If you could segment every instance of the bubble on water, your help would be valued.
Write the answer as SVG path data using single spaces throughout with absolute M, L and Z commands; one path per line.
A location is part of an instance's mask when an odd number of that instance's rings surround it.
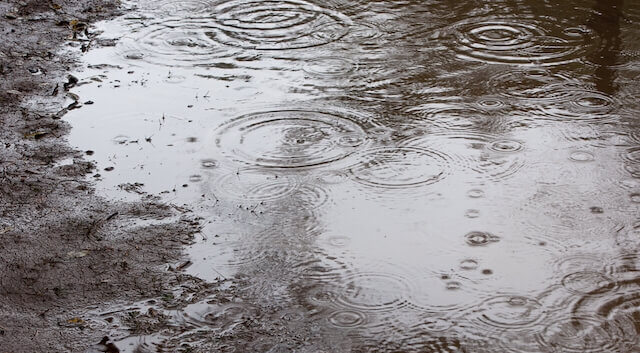
M 362 313 L 358 311 L 352 310 L 343 310 L 337 311 L 329 315 L 328 321 L 335 326 L 343 328 L 350 328 L 360 326 L 364 324 L 367 320 L 366 316 Z
M 201 166 L 204 168 L 208 169 L 212 169 L 218 167 L 219 165 L 218 161 L 213 159 L 205 159 L 201 160 Z
M 480 198 L 484 197 L 485 194 L 483 190 L 479 189 L 472 189 L 467 192 L 467 196 L 471 198 Z
M 479 265 L 477 261 L 473 259 L 466 259 L 462 261 L 461 260 L 459 267 L 464 270 L 473 270 L 477 269 Z
M 213 9 L 216 25 L 216 31 L 213 39 L 222 44 L 248 49 L 265 50 L 282 50 L 306 48 L 320 46 L 340 39 L 348 33 L 351 22 L 348 17 L 338 12 L 323 8 L 310 2 L 299 0 L 231 0 L 220 4 Z
M 447 290 L 457 290 L 461 289 L 462 285 L 463 284 L 457 281 L 448 281 L 445 286 Z
M 465 212 L 465 217 L 470 218 L 478 218 L 480 215 L 480 211 L 475 209 L 470 209 Z
M 366 134 L 358 122 L 347 115 L 341 115 L 321 112 L 298 110 L 280 110 L 254 113 L 241 116 L 223 125 L 216 133 L 216 145 L 226 155 L 232 159 L 256 166 L 271 168 L 299 168 L 321 166 L 340 160 L 354 153 L 366 139 Z M 357 136 L 362 143 L 353 144 L 345 144 L 344 140 L 347 136 L 352 142 Z
M 126 135 L 117 135 L 111 139 L 114 143 L 119 144 L 123 144 L 127 143 L 130 139 L 130 137 Z
M 196 174 L 189 176 L 189 181 L 196 183 L 202 181 L 202 175 Z
M 595 160 L 595 156 L 591 153 L 586 151 L 576 151 L 571 153 L 569 158 L 574 161 L 579 162 L 587 162 Z
M 475 246 L 483 246 L 487 245 L 491 243 L 498 242 L 500 238 L 499 237 L 487 232 L 473 231 L 465 235 L 465 240 L 468 245 Z

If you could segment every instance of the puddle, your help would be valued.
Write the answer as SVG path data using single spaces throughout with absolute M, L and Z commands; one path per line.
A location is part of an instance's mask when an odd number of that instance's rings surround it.
M 638 4 L 619 1 L 579 1 L 570 5 L 521 1 L 517 7 L 503 2 L 409 2 L 268 0 L 235 1 L 201 0 L 185 1 L 141 0 L 122 18 L 97 25 L 103 39 L 117 38 L 115 46 L 95 47 L 83 57 L 86 68 L 77 74 L 81 84 L 72 92 L 94 102 L 64 116 L 74 126 L 69 140 L 99 164 L 98 190 L 109 197 L 135 199 L 140 191 L 161 195 L 166 202 L 187 205 L 207 222 L 196 242 L 187 248 L 191 263 L 184 271 L 208 281 L 224 279 L 234 283 L 236 297 L 223 299 L 225 291 L 192 301 L 187 307 L 162 311 L 167 326 L 152 334 L 111 336 L 122 351 L 351 352 L 624 352 L 638 346 L 640 291 L 637 230 L 639 207 L 640 146 L 637 95 L 637 58 L 620 53 L 638 51 Z

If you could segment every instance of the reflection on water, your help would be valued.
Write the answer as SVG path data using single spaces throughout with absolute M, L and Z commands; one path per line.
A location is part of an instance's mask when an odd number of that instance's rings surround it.
M 142 352 L 635 352 L 640 348 L 640 106 L 637 102 L 640 4 L 624 0 L 532 1 L 521 0 L 479 1 L 249 0 L 139 0 L 127 16 L 100 25 L 105 38 L 121 38 L 114 47 L 95 48 L 84 57 L 89 66 L 76 93 L 95 101 L 66 117 L 75 125 L 70 142 L 94 154 L 101 168 L 115 167 L 96 176 L 99 188 L 114 196 L 120 184 L 137 182 L 136 188 L 163 195 L 168 202 L 187 204 L 208 222 L 199 240 L 188 249 L 193 264 L 186 270 L 208 281 L 229 280 L 233 286 L 205 296 L 193 296 L 186 307 L 162 308 L 168 326 L 147 335 L 114 330 L 121 347 Z

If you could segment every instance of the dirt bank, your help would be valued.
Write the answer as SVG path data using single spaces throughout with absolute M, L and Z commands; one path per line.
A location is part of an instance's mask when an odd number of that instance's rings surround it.
M 108 341 L 99 344 L 104 334 L 85 314 L 91 306 L 116 301 L 129 301 L 160 296 L 179 282 L 187 288 L 202 288 L 203 284 L 172 269 L 167 263 L 179 263 L 182 245 L 189 242 L 200 223 L 190 213 L 163 203 L 148 194 L 138 203 L 113 203 L 95 195 L 90 176 L 99 172 L 84 156 L 92 152 L 74 150 L 64 141 L 70 126 L 59 118 L 69 109 L 81 108 L 82 99 L 67 92 L 76 82 L 67 76 L 81 53 L 94 43 L 89 23 L 119 14 L 118 1 L 110 0 L 81 1 L 77 0 L 31 1 L 8 0 L 0 3 L 0 29 L 3 39 L 0 43 L 0 259 L 0 352 L 44 352 L 83 351 L 93 345 L 106 350 Z

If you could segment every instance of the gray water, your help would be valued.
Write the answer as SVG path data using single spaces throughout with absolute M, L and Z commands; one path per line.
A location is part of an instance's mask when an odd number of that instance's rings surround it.
M 143 0 L 127 4 L 135 10 L 120 19 L 99 24 L 101 42 L 84 56 L 87 68 L 78 75 L 85 84 L 73 91 L 93 103 L 67 115 L 74 128 L 69 139 L 74 146 L 91 151 L 101 170 L 96 185 L 106 196 L 133 199 L 139 196 L 131 190 L 162 195 L 165 201 L 189 206 L 208 223 L 187 251 L 193 264 L 186 271 L 212 283 L 225 278 L 233 283 L 234 297 L 222 302 L 220 293 L 193 299 L 190 305 L 165 311 L 169 326 L 147 336 L 114 329 L 116 343 L 140 351 L 253 352 L 640 352 L 640 106 L 638 102 L 640 67 L 640 2 L 616 0 L 483 1 L 207 0 Z

